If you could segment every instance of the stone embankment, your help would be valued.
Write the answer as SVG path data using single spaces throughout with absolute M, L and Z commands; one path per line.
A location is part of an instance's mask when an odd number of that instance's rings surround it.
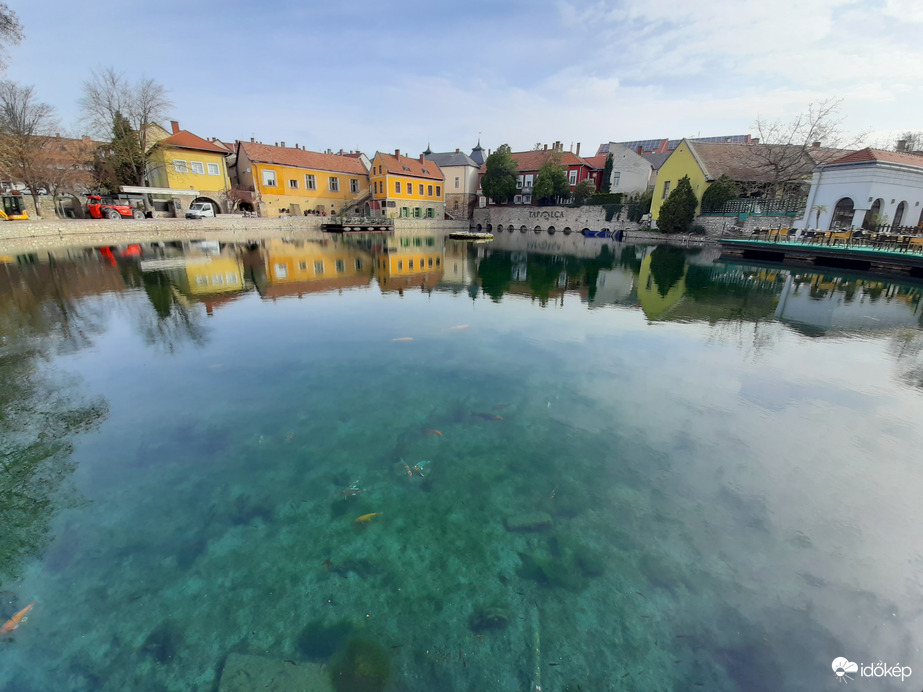
M 320 231 L 323 223 L 330 221 L 329 217 L 312 216 L 271 218 L 256 218 L 227 214 L 216 217 L 196 220 L 171 218 L 132 220 L 117 220 L 31 219 L 27 221 L 0 221 L 0 253 L 24 252 L 63 245 L 115 245 L 128 242 L 149 242 L 197 239 L 207 237 L 240 242 L 283 233 L 311 231 Z M 468 221 L 438 221 L 422 219 L 392 219 L 395 230 L 433 230 L 444 232 L 468 230 Z

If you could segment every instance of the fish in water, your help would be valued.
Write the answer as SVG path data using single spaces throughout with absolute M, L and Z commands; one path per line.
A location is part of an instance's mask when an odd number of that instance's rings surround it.
M 502 416 L 497 415 L 493 414 L 476 412 L 473 412 L 469 415 L 486 420 L 493 421 L 498 420 L 502 421 L 503 420 Z
M 27 620 L 27 615 L 37 602 L 34 601 L 7 620 L 0 628 L 0 633 L 9 633 L 18 628 L 21 623 Z
M 362 524 L 370 522 L 372 518 L 380 514 L 380 512 L 375 512 L 373 513 L 365 514 L 355 519 L 355 524 Z
M 394 342 L 413 341 L 412 337 L 403 337 L 399 338 L 395 338 L 391 340 Z
M 469 328 L 469 324 L 464 324 L 455 326 L 449 328 L 449 330 L 463 330 Z
M 436 435 L 441 437 L 444 435 L 439 430 L 433 429 L 426 429 L 425 431 L 426 433 Z
M 358 481 L 341 492 L 343 498 L 347 499 L 350 497 L 357 496 L 366 491 L 362 488 L 358 487 Z

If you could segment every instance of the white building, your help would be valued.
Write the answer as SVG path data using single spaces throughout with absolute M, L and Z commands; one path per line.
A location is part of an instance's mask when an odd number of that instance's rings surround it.
M 796 228 L 818 228 L 824 230 L 871 225 L 889 224 L 895 227 L 917 227 L 923 224 L 923 155 L 878 150 L 866 148 L 831 161 L 814 169 L 804 217 L 794 224 Z
M 608 143 L 608 153 L 613 159 L 610 180 L 610 192 L 631 195 L 643 192 L 649 188 L 653 171 L 651 163 L 636 151 L 622 144 L 612 142 Z
M 456 148 L 454 152 L 434 153 L 428 148 L 422 153 L 426 159 L 433 161 L 439 166 L 445 177 L 444 190 L 445 212 L 456 219 L 469 219 L 476 204 L 480 165 L 470 157 Z

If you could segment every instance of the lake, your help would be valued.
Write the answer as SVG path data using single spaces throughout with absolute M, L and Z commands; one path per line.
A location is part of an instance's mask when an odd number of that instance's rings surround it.
M 0 257 L 0 623 L 36 602 L 17 629 L 0 636 L 0 690 L 244 690 L 274 676 L 308 690 L 823 690 L 851 680 L 860 689 L 919 689 L 923 675 L 923 464 L 923 287 L 884 279 L 721 262 L 712 248 L 638 245 L 559 234 L 505 233 L 486 245 L 451 241 L 436 230 L 345 236 L 309 232 L 229 243 L 218 234 L 195 241 L 135 243 Z

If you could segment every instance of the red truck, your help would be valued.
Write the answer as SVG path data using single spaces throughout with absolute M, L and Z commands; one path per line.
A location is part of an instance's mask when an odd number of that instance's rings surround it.
M 95 195 L 88 195 L 87 208 L 89 215 L 93 218 L 100 219 L 104 218 L 113 219 L 131 218 L 140 219 L 144 218 L 144 214 L 141 210 L 133 208 L 129 198 Z

